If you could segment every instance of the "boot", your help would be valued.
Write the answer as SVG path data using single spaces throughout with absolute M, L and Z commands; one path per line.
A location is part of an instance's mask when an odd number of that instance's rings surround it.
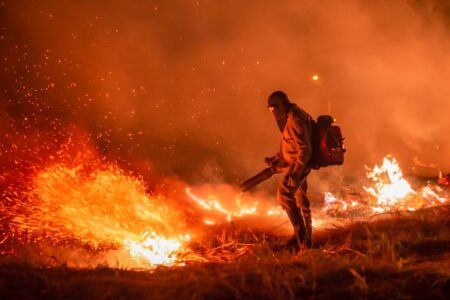
M 305 241 L 305 245 L 308 249 L 312 247 L 312 218 L 311 213 L 307 214 L 304 214 L 305 225 L 306 230 Z
M 284 244 L 283 248 L 294 252 L 298 252 L 300 249 L 296 234 L 293 234 L 291 238 Z
M 288 216 L 293 227 L 294 231 L 294 236 L 285 244 L 286 248 L 295 250 L 297 252 L 305 241 L 305 237 L 307 236 L 306 230 L 305 221 L 299 209 L 289 209 L 291 210 L 286 210 Z

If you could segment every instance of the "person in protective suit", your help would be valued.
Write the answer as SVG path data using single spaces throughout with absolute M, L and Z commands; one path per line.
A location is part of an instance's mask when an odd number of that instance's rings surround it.
M 268 108 L 273 113 L 281 133 L 281 139 L 280 152 L 272 157 L 265 159 L 266 163 L 275 167 L 278 173 L 287 171 L 277 191 L 277 198 L 283 208 L 286 212 L 294 229 L 294 236 L 287 242 L 286 246 L 291 249 L 299 250 L 302 245 L 307 248 L 312 247 L 312 220 L 310 207 L 310 203 L 307 197 L 307 176 L 311 170 L 309 163 L 312 153 L 311 138 L 312 130 L 311 125 L 312 117 L 295 104 L 290 102 L 286 94 L 281 91 L 275 91 L 268 97 Z

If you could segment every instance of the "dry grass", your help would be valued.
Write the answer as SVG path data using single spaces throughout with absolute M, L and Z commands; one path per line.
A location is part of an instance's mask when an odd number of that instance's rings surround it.
M 20 298 L 127 299 L 143 298 L 152 299 L 228 299 L 232 298 L 269 299 L 307 298 L 316 299 L 344 299 L 348 298 L 365 299 L 447 299 L 450 294 L 449 276 L 450 272 L 450 206 L 445 206 L 399 215 L 376 221 L 355 223 L 347 227 L 315 233 L 315 247 L 302 255 L 296 255 L 283 251 L 274 251 L 284 241 L 278 237 L 229 227 L 213 234 L 211 239 L 192 245 L 192 252 L 185 257 L 190 260 L 185 267 L 159 267 L 152 271 L 134 271 L 108 268 L 86 269 L 71 269 L 62 265 L 54 267 L 40 267 L 5 257 L 1 258 L 0 277 L 0 297 L 4 299 Z

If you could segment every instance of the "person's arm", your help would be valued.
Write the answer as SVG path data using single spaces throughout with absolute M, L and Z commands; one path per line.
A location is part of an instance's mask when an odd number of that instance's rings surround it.
M 285 163 L 282 156 L 280 152 L 279 152 L 274 155 L 275 156 L 270 157 L 266 157 L 264 160 L 266 164 L 273 168 L 274 172 L 279 173 L 281 173 L 282 172 L 284 167 L 285 167 Z
M 295 186 L 303 173 L 310 159 L 312 154 L 310 137 L 308 135 L 306 126 L 309 126 L 305 122 L 299 119 L 294 115 L 290 114 L 286 123 L 286 129 L 293 140 L 294 147 L 296 148 L 296 157 L 294 157 L 294 164 L 290 167 L 287 175 L 289 183 L 288 186 Z

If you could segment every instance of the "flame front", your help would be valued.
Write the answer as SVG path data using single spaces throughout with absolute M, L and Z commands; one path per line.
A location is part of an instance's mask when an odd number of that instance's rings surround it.
M 187 198 L 193 201 L 194 218 L 188 217 L 184 209 L 187 203 L 176 202 L 169 196 L 157 191 L 147 191 L 143 180 L 126 173 L 113 163 L 90 164 L 89 162 L 81 161 L 73 164 L 55 163 L 36 172 L 32 177 L 29 190 L 25 193 L 17 193 L 25 199 L 16 199 L 16 204 L 12 207 L 1 210 L 10 216 L 10 230 L 27 242 L 33 240 L 46 243 L 50 241 L 65 247 L 79 247 L 92 249 L 101 253 L 113 253 L 122 267 L 152 267 L 156 265 L 183 265 L 190 252 L 189 243 L 198 238 L 198 232 L 194 231 L 200 220 L 205 225 L 219 226 L 225 223 L 246 217 L 259 218 L 265 221 L 257 223 L 275 228 L 282 222 L 288 224 L 286 214 L 276 202 L 249 194 L 244 196 L 228 185 L 212 187 L 217 193 L 211 193 L 211 186 L 207 187 L 209 197 L 201 197 L 194 193 L 190 188 L 186 188 Z M 443 188 L 432 184 L 416 190 L 406 181 L 396 160 L 387 156 L 381 165 L 367 170 L 367 176 L 373 186 L 363 188 L 368 194 L 359 199 L 339 197 L 329 192 L 325 193 L 325 204 L 322 212 L 338 211 L 349 212 L 362 208 L 369 213 L 403 210 L 413 210 L 447 203 L 448 199 Z M 322 219 L 314 218 L 314 227 L 324 226 Z M 194 223 L 188 224 L 186 219 L 194 219 Z
M 126 175 L 120 168 L 112 164 L 90 171 L 86 171 L 84 166 L 68 167 L 60 164 L 56 164 L 36 174 L 26 204 L 16 208 L 16 214 L 11 222 L 15 229 L 24 235 L 40 240 L 51 240 L 57 244 L 72 239 L 72 243 L 97 249 L 125 250 L 141 265 L 173 264 L 177 262 L 177 254 L 184 251 L 184 246 L 190 236 L 181 229 L 182 215 L 166 204 L 168 200 L 159 195 L 151 196 L 146 193 L 143 181 L 130 175 Z

